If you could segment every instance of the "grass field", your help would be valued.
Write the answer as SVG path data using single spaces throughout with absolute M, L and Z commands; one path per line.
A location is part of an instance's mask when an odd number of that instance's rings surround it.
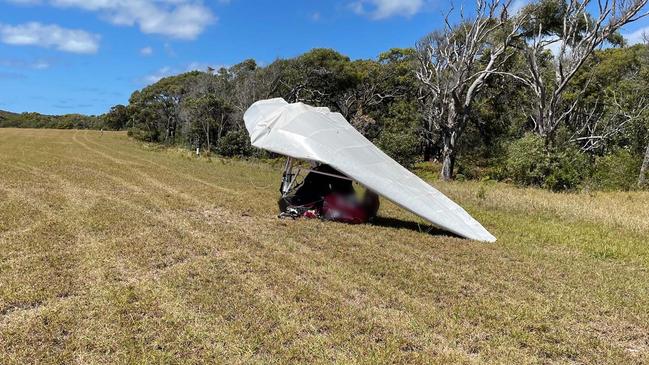
M 129 140 L 124 133 L 0 129 L 0 364 L 50 363 L 408 363 L 649 363 L 649 193 L 553 194 L 545 191 L 482 183 L 434 183 L 439 188 L 461 204 L 500 239 L 493 245 L 419 231 L 418 219 L 385 202 L 376 225 L 354 226 L 316 221 L 283 221 L 275 218 L 279 167 L 254 162 L 196 159 L 181 151 L 157 150 Z

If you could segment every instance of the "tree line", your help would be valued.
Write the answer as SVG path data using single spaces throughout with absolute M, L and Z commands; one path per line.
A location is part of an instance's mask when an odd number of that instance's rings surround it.
M 649 50 L 646 44 L 629 45 L 619 32 L 622 27 L 646 15 L 646 0 L 538 0 L 515 12 L 508 0 L 478 0 L 470 15 L 461 9 L 450 9 L 441 26 L 406 49 L 391 49 L 370 60 L 353 60 L 333 50 L 316 49 L 294 58 L 278 60 L 264 67 L 249 59 L 232 67 L 191 72 L 167 78 L 134 93 L 127 106 L 117 105 L 101 119 L 108 128 L 127 129 L 133 137 L 150 142 L 181 144 L 226 156 L 247 156 L 264 154 L 251 148 L 243 122 L 243 113 L 254 101 L 273 97 L 327 107 L 341 114 L 369 139 L 405 166 L 424 161 L 439 161 L 441 178 L 495 179 L 559 190 L 589 187 L 600 189 L 633 189 L 646 185 L 649 166 Z
M 13 113 L 0 110 L 0 128 L 39 128 L 62 129 L 101 129 L 104 125 L 102 118 L 94 116 L 89 116 L 77 114 L 57 115 L 45 115 L 31 112 L 21 113 Z

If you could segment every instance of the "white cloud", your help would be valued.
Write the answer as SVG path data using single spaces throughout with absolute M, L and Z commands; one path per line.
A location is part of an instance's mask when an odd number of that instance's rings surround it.
M 31 64 L 31 67 L 38 70 L 43 70 L 48 69 L 52 66 L 51 65 L 48 61 L 41 60 L 37 60 Z
M 0 24 L 0 41 L 7 44 L 16 45 L 30 45 L 48 48 L 54 48 L 61 51 L 76 53 L 96 53 L 99 48 L 99 44 L 100 36 L 81 30 L 63 28 L 57 25 L 46 25 L 36 22 L 31 22 L 25 24 L 13 25 Z
M 42 70 L 49 69 L 52 65 L 51 61 L 43 59 L 30 60 L 10 59 L 0 59 L 0 66 L 4 67 L 25 69 L 29 69 Z
M 162 68 L 149 75 L 145 76 L 142 80 L 146 85 L 153 84 L 157 82 L 163 78 L 177 74 L 171 67 L 167 66 L 166 66 Z
M 144 77 L 139 81 L 146 85 L 149 85 L 155 83 L 162 79 L 166 77 L 172 76 L 187 72 L 196 71 L 201 71 L 206 72 L 209 66 L 210 67 L 216 70 L 228 66 L 222 65 L 215 65 L 206 63 L 198 62 L 192 62 L 182 67 L 174 67 L 166 66 L 161 68 L 157 70 L 151 74 Z
M 185 69 L 186 72 L 195 71 L 205 71 L 209 68 L 207 67 L 212 67 L 212 66 L 205 63 L 197 62 L 193 62 L 189 64 L 188 64 L 186 68 Z
M 149 46 L 140 49 L 140 54 L 143 56 L 149 56 L 153 54 L 153 48 Z
M 22 5 L 28 5 L 39 4 L 42 2 L 39 0 L 7 0 L 10 2 Z
M 644 36 L 646 33 L 649 38 L 649 27 L 646 27 L 639 29 L 630 33 L 623 34 L 624 37 L 629 44 L 634 45 L 632 44 L 637 44 L 644 43 Z
M 514 0 L 511 4 L 509 8 L 509 13 L 512 14 L 517 14 L 530 3 L 530 0 Z
M 105 19 L 113 24 L 127 26 L 138 26 L 143 33 L 152 34 L 159 34 L 180 39 L 194 39 L 203 32 L 206 27 L 215 22 L 217 18 L 208 7 L 203 4 L 202 0 L 40 0 L 8 0 L 11 2 L 23 4 L 35 4 L 46 3 L 60 8 L 72 7 L 99 13 Z
M 424 0 L 359 0 L 349 4 L 350 8 L 356 13 L 360 15 L 367 15 L 374 19 L 378 20 L 398 16 L 410 17 L 418 13 L 424 7 Z
M 561 50 L 563 43 L 562 41 L 557 41 L 552 43 L 551 43 L 546 46 L 545 49 L 549 50 L 556 58 L 558 56 Z

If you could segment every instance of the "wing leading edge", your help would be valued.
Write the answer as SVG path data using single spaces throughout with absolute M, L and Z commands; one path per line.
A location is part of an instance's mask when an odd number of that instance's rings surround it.
M 437 226 L 463 237 L 480 241 L 495 242 L 496 238 L 461 207 L 388 156 L 353 128 L 341 114 L 332 112 L 327 108 L 316 108 L 300 103 L 290 104 L 282 99 L 271 99 L 260 101 L 252 105 L 244 115 L 245 124 L 250 134 L 252 145 L 272 152 L 300 159 L 311 160 L 330 165 L 371 190 Z

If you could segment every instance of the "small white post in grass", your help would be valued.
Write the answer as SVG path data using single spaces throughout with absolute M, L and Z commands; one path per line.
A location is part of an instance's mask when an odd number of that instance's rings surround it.
M 197 147 L 196 150 L 196 155 L 199 156 L 200 154 L 200 147 Z

